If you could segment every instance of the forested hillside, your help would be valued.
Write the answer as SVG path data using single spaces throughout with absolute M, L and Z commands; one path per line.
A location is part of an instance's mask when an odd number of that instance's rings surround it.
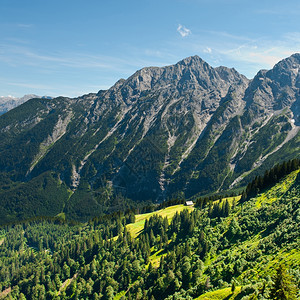
M 260 190 L 256 196 L 242 201 L 237 197 L 206 202 L 202 199 L 194 209 L 176 212 L 176 208 L 172 209 L 173 217 L 162 210 L 156 214 L 152 213 L 143 218 L 130 211 L 95 218 L 86 224 L 68 223 L 59 218 L 34 220 L 1 228 L 0 235 L 0 297 L 11 299 L 197 299 L 268 299 L 299 299 L 300 281 L 300 187 L 300 168 L 279 179 L 278 183 Z M 131 236 L 132 228 L 135 218 L 144 222 L 142 230 Z M 279 298 L 280 289 L 285 292 L 288 298 Z

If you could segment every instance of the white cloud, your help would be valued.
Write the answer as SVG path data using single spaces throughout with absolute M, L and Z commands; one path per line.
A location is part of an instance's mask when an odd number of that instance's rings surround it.
M 291 42 L 299 44 L 300 42 L 300 32 L 289 32 L 291 33 L 286 33 L 284 36 L 285 39 Z
M 12 67 L 29 66 L 39 66 L 39 69 L 57 69 L 63 67 L 68 67 L 78 69 L 86 69 L 90 68 L 95 69 L 101 69 L 112 70 L 122 72 L 128 70 L 128 66 L 132 67 L 133 72 L 136 68 L 133 66 L 139 65 L 136 59 L 132 61 L 103 55 L 92 55 L 88 53 L 67 53 L 61 52 L 45 53 L 39 53 L 29 47 L 12 44 L 0 44 L 0 62 L 4 62 Z
M 204 53 L 208 53 L 208 54 L 212 53 L 212 49 L 208 47 L 206 47 L 203 51 Z
M 259 47 L 255 45 L 254 46 L 250 45 L 242 45 L 236 48 L 228 50 L 220 50 L 219 52 L 224 55 L 233 60 L 243 62 L 253 63 L 265 68 L 271 68 L 278 62 L 282 59 L 287 57 L 297 52 L 297 48 L 287 47 L 289 46 L 284 44 L 273 42 L 275 41 L 269 42 L 265 41 L 263 45 Z
M 51 90 L 55 89 L 53 87 L 49 85 L 37 84 L 32 83 L 18 82 L 8 82 L 5 84 L 13 86 L 28 88 L 31 89 L 38 89 Z
M 205 30 L 201 30 L 202 36 L 201 34 L 202 38 L 204 34 L 205 37 L 209 36 L 213 39 L 211 40 L 217 40 L 224 39 L 234 41 L 234 40 L 248 42 L 252 42 L 255 40 L 244 35 L 238 35 L 230 33 L 223 31 Z
M 260 69 L 270 69 L 281 60 L 295 53 L 300 52 L 300 31 L 288 32 L 275 39 L 269 36 L 260 36 L 256 38 L 245 36 L 240 36 L 221 31 L 210 31 L 201 30 L 193 32 L 193 36 L 184 43 L 180 45 L 182 49 L 181 50 L 189 51 L 189 53 L 201 53 L 209 55 L 208 63 L 212 63 L 213 66 L 223 65 L 236 68 L 240 72 L 249 78 L 253 78 Z
M 179 24 L 177 28 L 178 33 L 183 37 L 185 37 L 191 34 L 191 30 L 180 24 Z
M 24 28 L 29 28 L 33 27 L 33 24 L 23 24 L 21 24 L 23 23 L 17 24 L 17 27 L 22 28 L 26 29 Z
M 283 5 L 265 9 L 258 9 L 254 12 L 257 14 L 265 15 L 284 16 L 289 16 L 294 15 L 298 16 L 300 14 L 299 11 L 299 5 L 295 6 L 296 5 L 285 5 L 283 1 L 282 3 Z

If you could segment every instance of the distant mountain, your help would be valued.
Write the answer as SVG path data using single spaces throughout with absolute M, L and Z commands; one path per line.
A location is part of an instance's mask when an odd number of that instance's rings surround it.
M 122 79 L 108 90 L 75 98 L 33 99 L 0 117 L 0 167 L 2 178 L 0 182 L 0 204 L 5 208 L 2 213 L 5 220 L 40 214 L 51 215 L 64 211 L 69 216 L 83 220 L 103 212 L 123 208 L 127 200 L 138 201 L 160 201 L 167 198 L 188 197 L 224 191 L 244 185 L 254 177 L 281 161 L 299 157 L 299 143 L 300 53 L 278 62 L 271 71 L 261 70 L 251 81 L 235 70 L 224 67 L 213 68 L 197 56 L 187 58 L 174 65 L 165 67 L 147 67 L 138 71 L 126 80 Z
M 40 98 L 42 97 L 38 96 L 34 94 L 30 94 L 26 95 L 22 96 L 24 97 L 19 98 L 11 96 L 6 96 L 8 97 L 2 96 L 0 96 L 0 115 L 12 109 L 33 98 Z M 41 98 L 47 98 L 50 99 L 53 97 L 44 96 L 44 97 Z

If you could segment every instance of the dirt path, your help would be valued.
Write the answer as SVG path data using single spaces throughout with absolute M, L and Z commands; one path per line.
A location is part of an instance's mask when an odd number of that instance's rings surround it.
M 76 277 L 77 279 L 78 273 L 75 273 L 73 277 L 66 280 L 62 283 L 62 285 L 59 290 L 58 295 L 60 295 L 62 291 L 66 289 L 71 283 Z
M 2 299 L 6 297 L 11 291 L 11 287 L 8 288 L 4 290 L 5 291 L 0 292 L 0 299 Z

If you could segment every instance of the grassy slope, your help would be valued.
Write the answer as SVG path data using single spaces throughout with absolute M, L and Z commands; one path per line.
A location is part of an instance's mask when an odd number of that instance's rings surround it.
M 291 250 L 282 248 L 276 254 L 267 256 L 265 264 L 258 263 L 253 269 L 256 273 L 251 275 L 257 280 L 268 275 L 272 275 L 280 262 L 284 261 L 286 266 L 300 265 L 300 250 L 296 249 Z M 287 176 L 277 184 L 275 186 L 260 194 L 255 198 L 249 201 L 255 201 L 255 206 L 257 210 L 280 200 L 285 194 L 294 184 L 300 169 L 293 172 Z M 230 288 L 219 289 L 219 290 L 208 292 L 195 299 L 199 300 L 216 300 L 239 299 L 238 295 L 239 295 L 242 287 L 237 287 L 236 291 L 232 293 Z M 259 244 L 262 239 L 262 234 L 258 234 L 251 237 L 247 240 L 231 249 L 232 256 L 233 254 L 240 253 L 242 249 L 248 248 L 250 250 L 255 248 Z M 219 257 L 217 256 L 206 262 L 206 264 L 211 263 Z M 243 273 L 240 278 L 250 276 L 246 273 Z M 226 218 L 231 219 L 232 217 Z
M 240 200 L 242 196 L 240 195 L 237 196 L 224 198 L 222 198 L 222 202 L 228 200 L 231 205 L 232 205 L 233 201 L 236 201 L 236 204 L 239 203 Z M 221 200 L 216 200 L 212 203 L 217 203 Z
M 265 192 L 260 194 L 256 199 L 256 204 L 257 208 L 259 208 L 264 204 L 269 204 L 275 201 L 280 199 L 290 188 L 293 184 L 297 176 L 300 171 L 300 169 L 293 172 L 286 177 L 279 183 L 277 184 L 273 187 Z
M 227 299 L 225 300 L 234 299 L 240 293 L 241 289 L 241 287 L 236 287 L 235 291 L 233 292 L 231 292 L 231 288 L 226 288 L 214 291 L 208 292 L 195 299 L 197 300 L 220 300 Z
M 156 214 L 162 216 L 163 218 L 167 217 L 169 221 L 170 222 L 173 217 L 176 213 L 179 213 L 185 209 L 187 209 L 190 211 L 194 210 L 194 206 L 186 206 L 182 204 L 180 205 L 176 205 L 168 207 L 165 208 L 160 210 L 149 213 L 136 215 L 135 217 L 136 217 L 135 223 L 129 224 L 127 226 L 128 231 L 130 232 L 132 237 L 136 238 L 142 231 L 144 227 L 145 220 Z M 151 262 L 154 267 L 158 267 L 160 262 L 160 258 L 165 254 L 163 249 L 156 251 L 156 249 L 152 248 L 151 251 L 151 256 L 149 257 L 149 261 Z
M 195 208 L 191 206 L 188 206 L 190 207 L 183 205 L 174 205 L 176 206 L 171 206 L 161 210 L 156 211 L 149 213 L 136 215 L 136 219 L 135 223 L 127 225 L 127 230 L 131 233 L 132 237 L 137 237 L 144 227 L 145 220 L 156 214 L 162 216 L 163 218 L 167 217 L 170 222 L 171 218 L 175 215 L 177 211 L 179 213 L 185 209 L 187 209 L 191 211 Z
M 284 195 L 292 186 L 295 182 L 297 176 L 300 171 L 300 169 L 293 172 L 286 177 L 273 187 L 267 191 L 259 195 L 256 199 L 256 205 L 258 209 L 262 208 L 267 205 L 271 205 L 272 203 L 280 201 L 280 200 Z M 269 261 L 264 267 L 257 265 L 256 268 L 258 272 L 257 275 L 260 276 L 265 276 L 274 270 L 278 265 L 280 261 L 284 261 L 287 266 L 289 266 L 296 262 L 300 263 L 300 250 L 295 249 L 291 250 L 287 249 L 283 247 L 275 255 L 268 257 Z M 260 236 L 257 236 L 257 244 L 260 240 Z
M 156 211 L 149 213 L 136 215 L 136 219 L 135 223 L 133 223 L 126 226 L 128 230 L 134 238 L 138 237 L 139 233 L 141 233 L 144 227 L 145 220 L 156 214 L 161 216 L 163 217 L 167 217 L 169 221 L 171 220 L 176 213 L 179 213 L 185 209 L 191 211 L 195 208 L 192 206 L 188 207 L 184 205 L 174 205 L 176 206 L 171 206 L 158 211 Z M 164 252 L 163 249 L 156 251 L 153 248 L 152 251 L 151 255 L 149 259 L 152 264 L 154 267 L 158 267 L 160 262 L 160 259 Z M 241 196 L 237 196 L 235 197 L 230 197 L 222 199 L 222 201 L 228 200 L 231 204 L 232 203 L 234 199 L 238 202 L 240 200 Z

